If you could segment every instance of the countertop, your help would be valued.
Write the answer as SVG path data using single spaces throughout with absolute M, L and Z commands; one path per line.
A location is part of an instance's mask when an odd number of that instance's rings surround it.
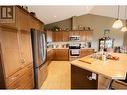
M 47 52 L 54 49 L 70 49 L 68 48 L 47 48 Z
M 53 49 L 70 49 L 68 48 L 47 48 L 47 52 Z M 79 48 L 82 49 L 94 49 L 92 48 Z
M 71 64 L 81 68 L 84 69 L 88 70 L 97 74 L 99 74 L 103 75 L 108 78 L 113 79 L 119 79 L 123 80 L 122 79 L 124 80 L 126 78 L 127 66 L 127 54 L 113 53 L 112 54 L 112 55 L 120 57 L 119 58 L 119 59 L 118 61 L 112 60 L 107 60 L 106 62 L 96 59 L 96 61 L 95 61 L 91 64 L 90 64 L 83 62 L 79 61 L 79 59 L 75 60 L 70 62 Z M 88 55 L 87 57 L 89 57 Z

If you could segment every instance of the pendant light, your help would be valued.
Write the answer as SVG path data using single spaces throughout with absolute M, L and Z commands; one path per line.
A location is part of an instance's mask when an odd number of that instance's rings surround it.
M 113 24 L 112 27 L 116 29 L 118 29 L 122 27 L 123 25 L 122 21 L 119 19 L 119 5 L 118 7 L 118 15 L 116 20 Z
M 126 32 L 127 31 L 126 22 L 126 5 L 125 8 L 125 18 L 124 16 L 125 21 L 125 25 L 126 26 L 122 27 L 121 31 L 124 32 Z

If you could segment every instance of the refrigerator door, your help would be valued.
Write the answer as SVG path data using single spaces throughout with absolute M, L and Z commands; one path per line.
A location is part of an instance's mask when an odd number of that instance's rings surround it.
M 44 33 L 36 30 L 34 29 L 32 29 L 31 32 L 32 46 L 33 55 L 33 59 L 34 67 L 37 68 L 42 64 L 44 64 L 46 60 L 46 51 L 47 53 L 46 49 L 47 45 L 46 47 L 46 38 Z
M 38 41 L 39 39 L 39 45 L 38 43 L 39 47 L 38 45 L 39 49 L 37 50 L 39 50 L 38 55 L 39 53 L 38 57 L 39 55 L 40 64 L 39 64 L 35 67 L 38 67 L 43 64 L 45 63 L 46 59 L 46 51 L 47 53 L 46 49 L 47 45 L 46 47 L 46 39 L 45 34 L 41 32 L 39 36 L 38 39 L 39 37 Z

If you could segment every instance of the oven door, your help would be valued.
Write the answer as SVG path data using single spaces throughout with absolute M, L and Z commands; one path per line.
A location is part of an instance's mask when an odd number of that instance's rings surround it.
M 70 56 L 79 56 L 80 54 L 80 49 L 70 49 Z

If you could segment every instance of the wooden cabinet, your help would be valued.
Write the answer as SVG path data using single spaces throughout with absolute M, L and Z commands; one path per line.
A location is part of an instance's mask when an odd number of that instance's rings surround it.
M 52 38 L 53 42 L 63 42 L 61 41 L 65 42 L 69 41 L 69 31 L 59 31 L 57 32 L 52 32 Z M 50 35 L 46 36 L 49 37 L 49 36 Z M 51 39 L 51 36 L 50 37 Z
M 32 54 L 32 48 L 31 41 L 30 28 L 34 28 L 37 30 L 42 30 L 43 28 L 43 22 L 32 16 L 25 10 L 18 6 L 15 6 L 16 11 L 15 14 L 16 18 L 14 24 L 10 24 L 8 23 L 4 24 L 0 24 L 0 61 L 2 65 L 2 68 L 0 64 L 0 72 L 0 73 L 3 72 L 5 76 L 4 76 L 0 78 L 2 79 L 4 77 L 4 78 L 3 82 L 6 87 L 4 88 L 13 89 L 30 89 L 34 87 L 33 66 L 32 61 L 33 63 Z M 2 86 L 3 84 L 0 84 L 0 88 Z M 1 83 L 1 80 L 0 81 Z M 5 82 L 7 83 L 4 83 Z
M 69 49 L 54 49 L 54 56 L 53 60 L 58 61 L 68 61 L 69 59 Z
M 33 82 L 33 78 L 31 78 L 33 75 L 33 67 L 27 66 L 25 66 L 29 64 L 32 65 L 32 57 L 31 46 L 30 33 L 25 31 L 25 32 L 22 31 L 18 32 L 17 30 L 9 29 L 2 28 L 2 32 L 1 30 L 0 35 L 1 33 L 0 37 L 1 49 L 3 58 L 3 62 L 4 66 L 3 66 L 5 73 L 5 77 L 7 81 L 6 80 L 7 85 L 6 83 L 6 88 L 13 89 L 17 88 L 18 90 L 19 86 L 22 90 L 23 88 L 23 86 L 26 85 L 25 87 L 28 85 L 26 84 L 32 84 L 30 83 L 34 84 Z M 26 70 L 25 72 L 24 75 L 23 80 L 22 77 L 19 75 L 23 75 L 23 71 Z M 26 69 L 30 69 L 28 68 L 32 69 L 30 71 Z M 10 83 L 15 82 L 12 84 Z M 28 79 L 28 83 L 27 80 L 26 79 Z M 32 87 L 33 89 L 33 86 L 31 85 Z M 30 72 L 30 76 L 29 74 Z M 27 83 L 25 83 L 26 81 Z
M 69 31 L 63 31 L 63 42 L 68 42 L 69 40 Z
M 20 60 L 21 56 L 20 52 L 19 41 L 18 32 L 15 30 L 2 28 L 1 33 L 0 31 L 1 47 L 2 53 L 4 66 L 5 72 L 5 76 L 8 77 L 20 68 L 21 64 Z
M 73 65 L 71 65 L 71 89 L 97 89 L 97 82 L 99 81 L 95 80 L 90 80 L 89 77 L 90 76 L 92 75 L 92 72 L 90 72 L 86 70 L 85 70 Z
M 86 31 L 80 31 L 80 40 L 83 41 L 87 41 L 87 35 Z
M 69 31 L 69 36 L 80 36 L 80 31 L 74 30 L 73 31 Z
M 31 41 L 31 37 L 30 32 L 24 31 L 20 31 L 19 33 L 20 37 L 19 35 L 20 39 L 20 43 L 19 43 L 21 50 L 21 61 L 23 64 L 27 64 L 32 63 L 32 50 Z
M 52 38 L 53 34 L 52 33 L 54 32 L 51 31 L 46 31 L 47 38 L 47 42 L 52 42 L 53 40 L 53 36 Z
M 54 56 L 54 50 L 53 49 L 47 52 L 47 62 L 49 66 L 49 63 L 53 60 Z
M 91 42 L 92 41 L 92 37 L 93 37 L 93 31 L 91 30 L 90 31 L 85 31 L 85 30 L 71 30 L 71 31 L 64 31 L 63 29 L 62 31 L 52 32 L 52 39 L 53 39 L 53 42 L 60 42 L 63 41 L 63 42 L 66 42 L 69 41 L 69 36 L 80 36 L 80 41 L 87 41 L 87 42 Z M 47 37 L 48 37 L 49 35 Z M 47 34 L 48 34 L 48 33 Z M 50 37 L 51 38 L 51 37 Z
M 94 53 L 94 49 L 80 49 L 80 57 L 84 57 Z
M 61 31 L 57 31 L 59 32 L 53 32 L 53 41 L 55 42 L 59 42 L 63 41 L 63 35 Z
M 18 9 L 17 13 L 16 13 L 18 18 L 17 22 L 17 26 L 19 30 L 31 31 L 28 29 L 30 29 L 29 24 L 29 15 L 27 13 L 20 9 Z M 19 18 L 20 18 L 20 19 L 19 20 Z
M 92 40 L 93 35 L 93 31 L 86 31 L 87 34 L 86 35 L 87 39 L 86 37 L 87 41 L 91 42 Z
M 30 16 L 29 18 L 30 28 L 34 28 L 34 29 L 42 31 L 43 29 L 43 24 L 38 21 L 33 17 Z

